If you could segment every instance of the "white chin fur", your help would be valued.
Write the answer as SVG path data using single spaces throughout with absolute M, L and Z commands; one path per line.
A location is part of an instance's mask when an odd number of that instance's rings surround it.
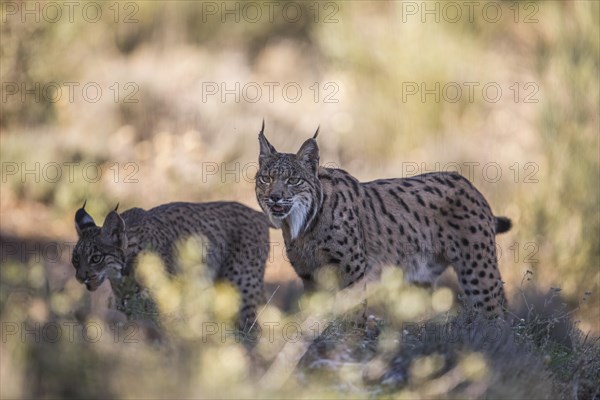
M 274 228 L 279 229 L 281 228 L 282 222 L 283 221 L 281 218 L 277 218 L 273 216 L 269 213 L 267 213 L 269 219 Z
M 295 202 L 290 212 L 286 217 L 287 222 L 289 227 L 292 240 L 296 239 L 305 225 L 307 216 L 308 210 L 304 205 L 299 202 Z

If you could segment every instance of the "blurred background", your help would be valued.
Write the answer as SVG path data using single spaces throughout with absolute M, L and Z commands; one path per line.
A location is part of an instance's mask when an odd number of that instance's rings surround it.
M 166 1 L 80 2 L 2 1 L 0 155 L 2 160 L 0 317 L 3 321 L 80 321 L 101 316 L 110 289 L 107 285 L 91 295 L 75 281 L 69 255 L 76 240 L 73 213 L 87 199 L 87 208 L 98 223 L 119 202 L 121 211 L 134 206 L 148 208 L 170 201 L 236 200 L 258 210 L 253 188 L 258 154 L 257 134 L 264 117 L 267 137 L 279 151 L 294 152 L 320 125 L 321 164 L 341 167 L 363 181 L 386 177 L 404 177 L 432 171 L 460 171 L 480 189 L 496 214 L 511 217 L 514 228 L 498 238 L 501 271 L 510 299 L 517 298 L 526 284 L 543 293 L 558 287 L 583 332 L 599 333 L 600 202 L 598 153 L 599 101 L 599 3 L 587 1 L 501 1 L 465 3 L 393 1 L 351 2 L 214 2 Z M 36 394 L 142 394 L 144 383 L 129 393 L 120 382 L 105 385 L 83 373 L 84 391 L 71 393 L 48 382 L 25 390 L 28 374 L 43 375 L 60 348 L 38 355 L 33 348 L 8 348 L 3 324 L 2 391 L 9 397 Z M 271 291 L 280 285 L 275 302 L 282 310 L 291 308 L 301 287 L 285 257 L 281 233 L 271 230 L 272 254 L 265 276 Z M 90 352 L 83 360 L 74 355 L 63 363 L 80 377 L 77 365 L 110 365 L 111 360 Z M 27 351 L 36 354 L 36 368 L 25 362 Z M 147 356 L 150 364 L 161 358 L 155 351 Z

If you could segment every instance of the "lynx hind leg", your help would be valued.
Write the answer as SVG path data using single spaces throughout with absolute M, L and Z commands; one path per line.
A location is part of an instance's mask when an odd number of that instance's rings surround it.
M 489 316 L 503 316 L 506 302 L 503 286 L 497 263 L 496 250 L 494 239 L 494 230 L 490 227 L 483 227 L 483 233 L 463 236 L 459 243 L 455 242 L 448 250 L 448 256 L 451 261 L 459 280 L 462 289 L 469 304 L 479 311 Z
M 259 298 L 256 292 L 256 287 L 258 283 L 256 279 L 249 279 L 250 276 L 244 274 L 244 268 L 239 265 L 242 265 L 238 263 L 233 265 L 224 275 L 224 278 L 234 286 L 238 292 L 240 303 L 237 319 L 237 327 L 239 330 L 246 331 L 252 325 L 256 318 L 257 312 L 257 306 Z
M 258 315 L 258 308 L 265 304 L 264 281 L 264 274 L 266 259 L 268 256 L 262 249 L 256 254 L 249 254 L 246 252 L 240 252 L 232 256 L 227 264 L 229 268 L 224 272 L 224 278 L 231 282 L 238 291 L 240 298 L 240 306 L 237 319 L 237 326 L 239 330 L 246 332 L 254 325 Z

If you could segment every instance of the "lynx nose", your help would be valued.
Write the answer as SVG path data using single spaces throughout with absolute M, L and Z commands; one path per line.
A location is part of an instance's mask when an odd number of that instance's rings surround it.
M 275 203 L 279 202 L 282 198 L 282 196 L 280 194 L 276 193 L 270 195 L 270 200 Z

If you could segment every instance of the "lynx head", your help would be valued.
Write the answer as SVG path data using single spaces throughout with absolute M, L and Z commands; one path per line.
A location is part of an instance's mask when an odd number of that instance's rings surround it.
M 256 191 L 257 199 L 261 207 L 275 227 L 280 228 L 286 226 L 289 230 L 292 240 L 297 238 L 308 227 L 315 217 L 321 205 L 323 196 L 320 182 L 318 178 L 319 162 L 319 151 L 316 140 L 318 129 L 313 137 L 305 141 L 296 154 L 280 153 L 270 144 L 264 134 L 264 120 L 259 137 L 260 148 L 259 167 L 256 178 Z
M 84 204 L 75 214 L 75 225 L 79 238 L 72 255 L 72 263 L 76 270 L 76 279 L 87 286 L 88 290 L 93 291 L 97 289 L 106 278 L 120 278 L 122 270 L 125 266 L 125 249 L 127 245 L 127 240 L 125 232 L 125 224 L 123 220 L 115 210 L 110 212 L 107 216 L 102 227 L 98 227 L 90 215 L 86 212 Z

